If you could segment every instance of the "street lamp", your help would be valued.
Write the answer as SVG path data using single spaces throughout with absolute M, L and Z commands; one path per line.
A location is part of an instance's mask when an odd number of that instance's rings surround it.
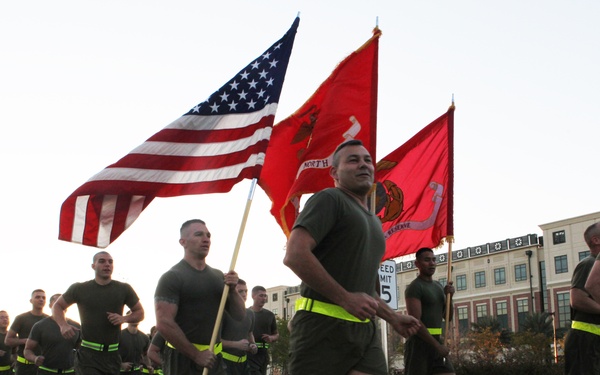
M 534 253 L 530 250 L 526 250 L 526 254 L 528 257 L 529 276 L 530 286 L 531 309 L 532 313 L 535 312 L 534 299 L 533 289 L 532 282 L 533 277 L 532 273 L 531 264 L 531 258 L 533 254 Z

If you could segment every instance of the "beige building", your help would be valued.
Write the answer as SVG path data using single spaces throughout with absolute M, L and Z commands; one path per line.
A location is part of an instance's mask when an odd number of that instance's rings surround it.
M 291 319 L 295 313 L 295 303 L 298 298 L 300 298 L 300 286 L 288 287 L 290 286 L 275 286 L 277 287 L 267 288 L 268 301 L 263 307 L 271 311 L 278 317 L 284 319 Z
M 479 318 L 492 315 L 497 318 L 504 327 L 512 331 L 519 331 L 519 326 L 530 312 L 554 312 L 557 328 L 568 328 L 570 324 L 570 311 L 569 304 L 571 275 L 578 262 L 590 254 L 582 234 L 588 226 L 600 220 L 600 212 L 590 214 L 539 225 L 542 235 L 530 234 L 487 243 L 452 251 L 452 277 L 456 291 L 454 298 L 454 318 L 453 325 L 455 333 L 464 332 Z M 291 318 L 295 312 L 294 304 L 299 297 L 299 287 L 278 286 L 268 289 L 269 302 L 264 306 L 282 318 Z M 417 275 L 413 258 L 398 259 L 396 264 L 398 311 L 406 313 L 404 289 Z M 438 268 L 434 276 L 442 285 L 446 284 L 448 268 L 447 253 L 436 251 L 438 258 Z

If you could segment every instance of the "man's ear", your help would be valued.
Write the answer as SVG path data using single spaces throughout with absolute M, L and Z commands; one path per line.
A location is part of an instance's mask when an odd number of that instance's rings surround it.
M 335 167 L 331 167 L 329 171 L 330 176 L 335 180 L 337 181 L 338 177 L 337 176 L 337 168 Z

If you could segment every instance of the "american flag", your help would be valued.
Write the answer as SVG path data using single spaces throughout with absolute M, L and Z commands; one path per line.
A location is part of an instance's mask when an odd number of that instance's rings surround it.
M 285 75 L 299 21 L 298 17 L 285 35 L 207 99 L 192 108 L 182 116 L 157 133 L 117 162 L 109 166 L 91 178 L 66 199 L 61 208 L 60 218 L 59 239 L 85 245 L 103 248 L 111 243 L 133 223 L 145 208 L 154 198 L 230 191 L 235 184 L 245 178 L 258 178 L 263 164 Z

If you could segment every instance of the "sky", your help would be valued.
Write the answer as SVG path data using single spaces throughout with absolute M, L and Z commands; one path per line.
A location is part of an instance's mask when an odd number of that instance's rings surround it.
M 599 211 L 600 205 L 591 195 L 600 183 L 597 166 L 600 125 L 595 112 L 600 102 L 599 2 L 587 1 L 373 1 L 186 1 L 45 1 L 0 3 L 0 127 L 0 157 L 3 175 L 0 199 L 1 256 L 5 283 L 0 304 L 13 317 L 30 309 L 30 291 L 41 287 L 49 295 L 64 292 L 73 282 L 93 279 L 92 256 L 98 249 L 57 240 L 61 202 L 93 175 L 113 163 L 214 92 L 285 33 L 299 12 L 301 18 L 278 109 L 276 124 L 301 106 L 344 58 L 368 40 L 377 22 L 383 33 L 380 40 L 377 160 L 395 149 L 447 110 L 455 98 L 455 125 L 454 250 L 531 233 L 542 234 L 538 225 Z M 107 248 L 115 260 L 114 279 L 129 282 L 138 293 L 147 315 L 140 328 L 147 332 L 154 323 L 153 295 L 158 277 L 181 259 L 183 251 L 178 242 L 180 225 L 189 218 L 205 219 L 214 239 L 207 264 L 226 271 L 229 267 L 252 182 L 244 179 L 228 193 L 156 199 L 124 234 Z M 251 286 L 298 285 L 300 280 L 282 264 L 286 238 L 269 212 L 270 203 L 264 191 L 256 187 L 235 270 Z

